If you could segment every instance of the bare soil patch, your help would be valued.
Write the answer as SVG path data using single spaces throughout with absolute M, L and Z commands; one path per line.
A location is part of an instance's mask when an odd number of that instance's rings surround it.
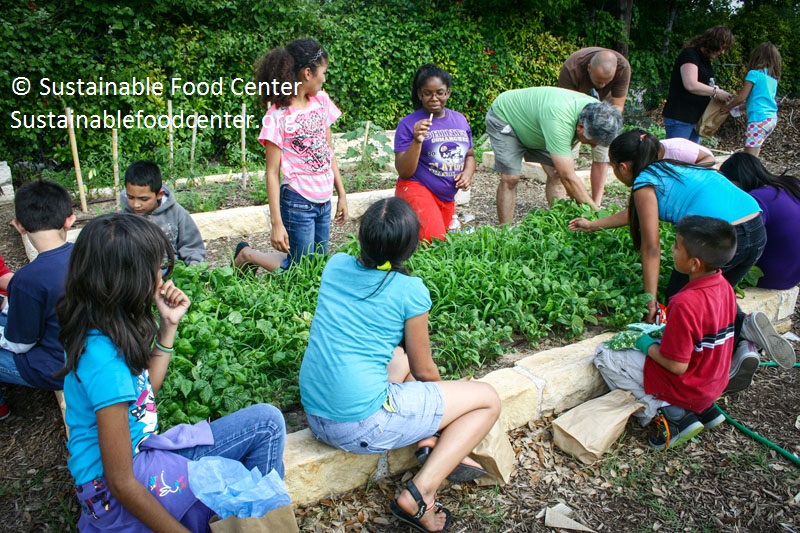
M 728 423 L 704 433 L 680 449 L 657 454 L 646 447 L 646 431 L 631 423 L 617 444 L 603 459 L 590 466 L 582 465 L 553 446 L 549 418 L 510 432 L 518 467 L 508 486 L 495 488 L 478 488 L 470 484 L 444 486 L 438 496 L 454 513 L 454 532 L 550 532 L 539 515 L 543 508 L 564 502 L 576 511 L 575 518 L 597 531 L 800 531 L 800 469 L 775 452 L 752 440 Z M 4 531 L 70 531 L 80 513 L 66 465 L 65 429 L 53 393 L 3 385 L 13 416 L 0 424 L 0 522 Z M 799 371 L 761 367 L 750 389 L 721 399 L 720 404 L 730 415 L 792 453 L 800 454 L 800 432 L 795 423 L 800 414 Z M 403 485 L 408 474 L 296 509 L 302 532 L 408 531 L 391 518 L 388 505 Z M 761 151 L 772 170 L 798 174 L 800 135 L 794 121 L 798 102 L 782 102 L 778 127 Z M 498 178 L 491 172 L 480 172 L 476 177 L 469 206 L 459 207 L 459 213 L 473 213 L 481 224 L 496 223 L 494 196 Z M 14 213 L 8 204 L 0 204 L 0 253 L 14 270 L 28 262 L 16 231 L 8 225 Z M 237 241 L 245 239 L 258 249 L 269 250 L 269 234 L 259 233 L 208 242 L 209 262 L 215 266 L 228 264 Z M 533 209 L 545 207 L 543 186 L 529 180 L 519 185 L 516 221 Z M 721 129 L 718 149 L 737 150 L 744 141 L 744 125 L 731 118 Z M 333 229 L 332 248 L 356 230 L 355 220 Z M 795 312 L 792 331 L 800 336 L 800 305 Z M 553 337 L 542 342 L 536 350 L 564 343 Z M 303 423 L 286 413 L 290 429 Z M 533 350 L 522 344 L 515 349 Z

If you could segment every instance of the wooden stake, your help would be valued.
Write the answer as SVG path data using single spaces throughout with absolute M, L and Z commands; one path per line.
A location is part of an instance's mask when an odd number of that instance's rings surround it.
M 170 178 L 174 180 L 175 177 L 174 172 L 174 149 L 173 140 L 172 117 L 172 99 L 167 100 L 167 113 L 169 121 L 168 128 L 169 156 Z
M 118 206 L 120 202 L 120 190 L 119 171 L 118 148 L 118 132 L 117 128 L 112 128 L 112 161 L 114 181 L 115 201 Z
M 192 127 L 192 137 L 190 155 L 190 163 L 193 165 L 195 157 L 195 153 L 197 136 L 197 128 L 198 112 L 194 112 L 194 121 Z
M 65 107 L 65 113 L 67 120 L 69 140 L 70 142 L 79 193 L 82 212 L 88 212 L 87 204 L 82 177 L 76 139 L 73 124 L 72 113 L 70 107 Z
M 371 122 L 368 120 L 365 125 L 365 131 L 363 144 L 362 149 L 362 159 L 361 157 L 362 163 L 365 159 L 366 155 L 366 150 L 368 145 L 369 135 L 369 131 Z
M 242 176 L 241 180 L 243 186 L 246 186 L 248 181 L 247 177 L 246 160 L 246 124 L 247 120 L 246 109 L 246 105 L 244 102 L 242 105 L 242 113 L 241 136 L 241 154 Z

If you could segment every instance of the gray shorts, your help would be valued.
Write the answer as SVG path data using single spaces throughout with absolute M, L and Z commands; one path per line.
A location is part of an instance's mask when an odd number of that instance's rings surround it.
M 647 425 L 657 413 L 657 409 L 670 404 L 662 400 L 657 399 L 654 395 L 646 393 L 644 389 L 644 367 L 647 356 L 641 351 L 634 349 L 621 350 L 615 351 L 605 347 L 603 342 L 596 348 L 594 364 L 611 390 L 620 389 L 629 391 L 639 400 L 645 404 L 645 409 L 634 414 L 642 426 Z
M 438 385 L 434 382 L 389 383 L 388 399 L 378 411 L 363 420 L 348 422 L 335 421 L 307 414 L 309 428 L 317 439 L 350 453 L 363 454 L 381 453 L 385 451 L 401 448 L 433 435 L 439 430 L 444 410 L 444 398 Z
M 502 174 L 521 175 L 522 163 L 523 159 L 528 162 L 534 162 L 550 166 L 554 166 L 550 153 L 546 150 L 529 148 L 522 144 L 516 135 L 512 127 L 495 114 L 490 107 L 485 119 L 486 131 L 490 139 L 495 158 L 494 170 Z
M 591 154 L 592 152 L 592 162 L 603 163 L 610 163 L 608 152 L 610 147 L 597 145 L 592 147 Z M 577 160 L 579 156 L 580 142 L 576 142 L 572 148 L 573 152 L 573 159 Z

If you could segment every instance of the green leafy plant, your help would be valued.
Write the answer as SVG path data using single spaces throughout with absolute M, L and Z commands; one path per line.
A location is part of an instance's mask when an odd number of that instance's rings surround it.
M 576 216 L 595 216 L 586 208 L 560 201 L 550 210 L 536 210 L 515 227 L 480 226 L 474 233 L 456 234 L 421 249 L 407 262 L 412 274 L 423 279 L 431 294 L 430 329 L 434 358 L 444 376 L 452 378 L 467 375 L 505 353 L 513 339 L 525 338 L 532 343 L 551 333 L 574 338 L 597 324 L 614 329 L 641 319 L 649 296 L 642 294 L 640 261 L 623 229 L 591 233 L 572 232 L 566 222 Z M 159 410 L 166 425 L 220 416 L 255 401 L 266 401 L 285 406 L 299 402 L 298 372 L 309 334 L 320 278 L 327 256 L 313 256 L 281 274 L 258 277 L 237 275 L 230 266 L 211 270 L 205 263 L 191 267 L 176 264 L 175 281 L 194 302 L 181 324 L 171 369 L 159 397 Z M 358 243 L 353 235 L 340 251 L 358 254 Z M 669 227 L 662 228 L 663 247 L 671 237 Z
M 367 130 L 367 123 L 363 123 L 354 129 L 343 134 L 341 138 L 347 141 L 359 141 L 354 145 L 349 146 L 343 158 L 345 160 L 354 160 L 355 173 L 360 174 L 366 174 L 384 170 L 393 160 L 393 148 L 390 140 L 383 131 L 377 129 L 374 124 L 370 124 L 369 130 Z

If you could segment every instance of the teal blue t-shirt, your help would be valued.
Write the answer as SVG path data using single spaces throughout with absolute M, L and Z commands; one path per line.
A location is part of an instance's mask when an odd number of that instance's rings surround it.
M 79 358 L 77 370 L 69 373 L 64 380 L 64 395 L 67 406 L 65 419 L 71 433 L 67 444 L 69 452 L 68 467 L 78 485 L 97 479 L 104 474 L 99 445 L 96 411 L 114 404 L 124 402 L 129 403 L 129 425 L 133 456 L 138 453 L 139 444 L 159 427 L 155 401 L 147 369 L 140 376 L 132 374 L 124 359 L 110 339 L 97 330 L 92 330 L 87 337 L 83 354 Z
M 766 69 L 761 70 L 749 70 L 746 76 L 746 80 L 754 84 L 747 99 L 746 103 L 748 122 L 759 122 L 771 118 L 776 118 L 778 109 L 776 101 L 776 97 L 778 81 L 767 73 Z
M 659 219 L 674 224 L 687 215 L 695 215 L 718 218 L 730 223 L 749 215 L 761 211 L 755 200 L 748 194 L 737 187 L 723 175 L 714 170 L 700 167 L 686 167 L 664 163 L 656 163 L 645 168 L 633 182 L 633 191 L 649 185 L 654 187 L 658 203 Z M 671 169 L 678 173 L 676 177 L 665 169 Z
M 388 382 L 387 366 L 393 355 L 393 351 L 402 339 L 406 320 L 428 312 L 431 306 L 430 294 L 421 279 L 399 273 L 366 268 L 354 257 L 339 252 L 329 260 L 323 272 L 316 309 L 311 328 L 309 342 L 301 367 L 299 381 L 302 402 L 306 413 L 336 421 L 357 421 L 368 417 L 377 411 L 387 398 Z

